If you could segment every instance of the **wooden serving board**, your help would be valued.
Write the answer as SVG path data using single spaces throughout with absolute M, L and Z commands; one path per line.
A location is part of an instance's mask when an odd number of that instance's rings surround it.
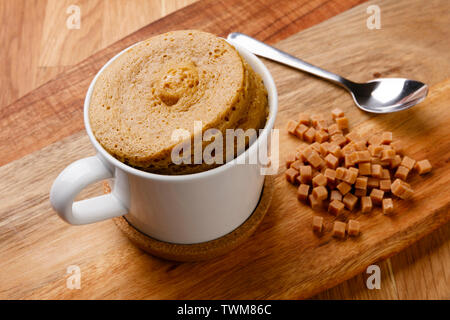
M 286 183 L 282 170 L 277 177 L 272 205 L 260 227 L 250 239 L 231 253 L 210 261 L 194 263 L 177 263 L 160 260 L 144 253 L 132 245 L 110 221 L 84 226 L 70 226 L 61 221 L 51 209 L 48 199 L 48 193 L 53 180 L 62 169 L 73 160 L 95 154 L 84 132 L 75 133 L 34 153 L 1 167 L 0 201 L 0 298 L 149 298 L 153 299 L 232 298 L 304 298 L 337 284 L 363 271 L 368 265 L 394 254 L 445 223 L 449 221 L 450 138 L 448 101 L 450 97 L 450 51 L 448 22 L 450 18 L 450 3 L 444 0 L 415 2 L 403 1 L 376 1 L 381 8 L 382 26 L 380 30 L 366 29 L 367 4 L 352 9 L 276 44 L 280 48 L 311 62 L 357 81 L 368 81 L 377 73 L 384 77 L 408 77 L 421 80 L 431 85 L 429 96 L 423 103 L 409 110 L 389 115 L 370 115 L 357 110 L 346 92 L 319 80 L 275 63 L 267 62 L 279 90 L 279 112 L 276 125 L 280 130 L 280 154 L 284 155 L 300 143 L 283 131 L 287 120 L 296 117 L 299 112 L 325 113 L 338 106 L 346 110 L 352 130 L 371 131 L 389 130 L 407 146 L 407 154 L 416 159 L 428 158 L 434 166 L 433 172 L 427 176 L 411 178 L 411 183 L 417 194 L 412 201 L 396 201 L 396 215 L 385 218 L 378 209 L 367 215 L 353 214 L 362 224 L 362 236 L 342 241 L 331 238 L 330 232 L 319 238 L 311 232 L 312 210 L 295 199 L 295 189 Z M 77 264 L 81 270 L 81 290 L 66 289 L 66 267 Z M 81 196 L 88 196 L 102 193 L 100 185 L 95 185 Z M 325 217 L 328 228 L 332 220 L 326 213 L 319 213 Z

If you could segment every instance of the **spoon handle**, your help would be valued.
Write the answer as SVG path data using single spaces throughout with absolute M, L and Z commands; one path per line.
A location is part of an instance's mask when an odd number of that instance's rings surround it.
M 287 53 L 273 47 L 242 33 L 235 32 L 228 35 L 228 40 L 245 48 L 254 54 L 292 67 L 325 79 L 342 86 L 348 89 L 351 84 L 350 81 L 340 76 L 310 64 Z

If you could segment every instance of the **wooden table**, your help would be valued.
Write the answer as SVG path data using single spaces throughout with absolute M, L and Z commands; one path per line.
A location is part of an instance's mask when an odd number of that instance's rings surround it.
M 81 105 L 64 106 L 59 110 L 26 110 L 26 96 L 23 103 L 13 102 L 50 80 L 69 74 L 75 70 L 83 67 L 83 60 L 109 46 L 113 52 L 115 42 L 161 17 L 166 17 L 146 27 L 150 34 L 177 28 L 202 28 L 224 36 L 231 31 L 242 31 L 272 44 L 304 29 L 321 22 L 364 1 L 360 0 L 330 1 L 325 0 L 305 1 L 286 1 L 261 0 L 249 2 L 235 0 L 227 1 L 157 1 L 119 0 L 107 2 L 103 0 L 80 1 L 52 0 L 20 1 L 0 0 L 0 14 L 2 26 L 0 38 L 8 49 L 0 51 L 2 61 L 9 61 L 0 65 L 0 96 L 2 132 L 0 149 L 2 153 L 1 165 L 13 162 L 60 139 L 82 131 L 80 116 Z M 314 298 L 349 299 L 450 299 L 450 228 L 448 224 L 397 255 L 379 263 L 382 274 L 381 290 L 367 290 L 365 282 L 368 275 L 362 274 L 320 294 Z M 69 15 L 65 10 L 73 3 L 81 8 L 81 29 L 66 29 L 66 21 Z M 0 211 L 0 241 L 12 231 L 1 222 L 8 213 Z M 11 126 L 20 117 L 23 138 L 17 140 L 7 139 L 19 132 Z M 0 280 L 0 298 L 9 298 L 3 293 Z M 14 248 L 9 248 L 10 255 L 14 257 Z M 14 263 L 20 263 L 20 257 L 16 258 Z M 95 54 L 91 59 L 100 59 Z M 19 288 L 15 297 L 20 296 Z M 131 34 L 129 42 L 134 42 Z

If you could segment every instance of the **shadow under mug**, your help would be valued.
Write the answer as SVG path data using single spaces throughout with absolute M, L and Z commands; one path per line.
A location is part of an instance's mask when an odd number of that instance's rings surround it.
M 277 111 L 277 92 L 273 78 L 263 63 L 254 55 L 245 49 L 231 42 L 256 73 L 261 75 L 268 92 L 269 115 L 265 126 L 257 138 L 246 150 L 233 160 L 213 169 L 195 174 L 171 176 L 148 173 L 126 165 L 109 154 L 95 138 L 91 129 L 88 114 L 90 100 L 96 80 L 105 68 L 128 48 L 119 53 L 105 64 L 95 76 L 88 89 L 84 105 L 84 124 L 90 140 L 97 151 L 97 155 L 76 161 L 64 169 L 54 181 L 50 194 L 51 204 L 60 217 L 70 224 L 79 225 L 91 223 L 119 216 L 125 216 L 128 222 L 140 231 L 157 240 L 181 244 L 191 244 L 209 241 L 223 236 L 240 226 L 252 213 L 259 201 L 265 177 L 261 173 L 261 164 L 242 164 L 241 156 L 251 160 L 261 146 L 269 147 L 271 134 Z M 75 197 L 88 185 L 102 180 L 114 178 L 114 185 L 110 194 L 74 202 Z

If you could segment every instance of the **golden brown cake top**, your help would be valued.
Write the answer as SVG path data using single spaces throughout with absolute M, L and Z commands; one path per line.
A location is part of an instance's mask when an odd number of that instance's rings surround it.
M 105 69 L 97 79 L 91 99 L 89 113 L 90 123 L 95 136 L 105 149 L 115 156 L 132 164 L 142 166 L 155 160 L 166 158 L 175 144 L 171 139 L 173 131 L 181 128 L 193 133 L 194 121 L 202 120 L 204 128 L 216 128 L 220 130 L 226 127 L 234 127 L 241 117 L 242 109 L 248 106 L 241 101 L 246 89 L 246 72 L 241 57 L 235 49 L 224 40 L 208 33 L 190 30 L 165 33 L 139 43 L 122 54 Z

